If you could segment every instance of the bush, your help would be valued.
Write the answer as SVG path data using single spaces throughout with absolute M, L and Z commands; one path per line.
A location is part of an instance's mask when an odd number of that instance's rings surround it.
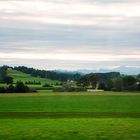
M 52 90 L 55 92 L 64 92 L 64 91 L 63 87 L 57 87 Z
M 68 87 L 70 88 L 62 87 L 56 87 L 58 88 L 54 88 L 53 91 L 56 92 L 77 92 L 86 91 L 88 89 L 81 87 Z
M 34 89 L 38 90 L 53 90 L 55 88 L 53 87 L 38 87 Z
M 30 93 L 34 93 L 38 91 L 34 88 L 30 88 L 29 91 Z
M 123 78 L 123 82 L 124 90 L 129 91 L 136 91 L 137 87 L 136 86 L 136 81 L 135 77 L 131 76 L 126 76 L 124 77 Z
M 41 82 L 31 81 L 26 81 L 25 84 L 32 85 L 41 85 Z
M 15 90 L 18 94 L 18 92 L 21 93 L 25 93 L 30 91 L 28 86 L 24 85 L 23 82 L 17 82 L 15 88 Z
M 6 91 L 7 90 L 3 87 L 0 87 L 0 93 L 5 93 Z
M 5 79 L 5 83 L 8 84 L 12 84 L 13 82 L 13 78 L 9 76 L 6 76 Z
M 13 85 L 9 85 L 7 89 L 6 88 L 6 92 L 10 93 L 14 93 L 15 91 L 15 87 Z
M 43 87 L 53 87 L 53 86 L 47 83 L 42 86 Z

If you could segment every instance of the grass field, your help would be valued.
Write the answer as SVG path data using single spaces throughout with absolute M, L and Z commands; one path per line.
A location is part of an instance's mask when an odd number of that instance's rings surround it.
M 71 139 L 76 140 L 140 140 L 140 93 L 115 93 L 111 92 L 109 93 L 105 92 L 106 93 L 51 93 L 47 94 L 43 93 L 28 94 L 0 94 L 0 139 L 7 140 L 18 140 L 22 139 L 27 140 L 71 140 Z M 45 114 L 40 115 L 39 112 L 46 113 L 50 113 L 49 117 Z M 26 116 L 31 115 L 30 118 Z M 17 114 L 23 112 L 23 114 Z M 74 114 L 78 112 L 80 114 Z M 118 112 L 119 116 L 116 114 Z
M 14 78 L 14 82 L 20 81 L 25 82 L 30 82 L 28 81 L 32 82 L 36 81 L 37 82 L 41 82 L 41 84 L 50 83 L 48 84 L 53 84 L 59 81 L 51 80 L 46 78 L 34 77 L 29 74 L 28 74 L 18 71 L 10 69 L 8 69 L 8 75 Z M 41 85 L 29 85 L 32 87 L 41 87 Z
M 134 95 L 130 94 L 124 95 L 126 94 L 125 92 L 123 97 L 122 95 L 123 93 L 120 94 L 114 93 L 109 94 L 111 95 L 94 93 L 92 94 L 82 92 L 84 93 L 80 94 L 72 93 L 73 94 L 66 93 L 58 93 L 52 94 L 50 93 L 49 95 L 44 93 L 40 94 L 36 93 L 32 94 L 16 94 L 12 95 L 10 94 L 4 95 L 0 95 L 0 111 L 4 111 L 21 112 L 72 112 L 140 112 L 140 94 L 136 94 Z
M 74 118 L 70 119 L 64 118 L 62 119 L 0 119 L 0 139 L 3 140 L 139 140 L 140 138 L 140 119 L 121 118 L 114 119 L 110 118 L 102 119 L 91 118 L 89 119 L 85 118 L 77 119 Z

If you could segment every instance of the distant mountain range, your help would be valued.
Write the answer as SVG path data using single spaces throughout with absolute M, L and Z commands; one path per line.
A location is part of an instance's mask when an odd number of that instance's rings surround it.
M 121 74 L 132 75 L 136 75 L 140 74 L 140 67 L 135 67 L 125 66 L 121 66 L 119 67 L 110 69 L 106 69 L 92 70 L 87 70 L 85 69 L 81 70 L 83 69 L 76 71 L 84 74 L 93 73 L 100 73 L 115 72 L 120 72 Z

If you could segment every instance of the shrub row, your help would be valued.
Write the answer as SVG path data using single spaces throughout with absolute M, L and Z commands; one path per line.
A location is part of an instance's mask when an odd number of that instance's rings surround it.
M 36 90 L 34 89 L 29 88 L 29 87 L 24 84 L 22 83 L 24 82 L 17 82 L 15 86 L 12 85 L 12 84 L 7 87 L 0 87 L 0 93 L 25 93 L 32 92 L 36 92 Z

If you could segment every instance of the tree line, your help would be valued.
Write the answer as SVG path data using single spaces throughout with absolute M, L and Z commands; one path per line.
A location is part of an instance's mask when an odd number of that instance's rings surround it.
M 12 69 L 23 72 L 27 74 L 29 74 L 36 77 L 47 78 L 53 80 L 63 81 L 64 82 L 68 80 L 72 80 L 77 81 L 80 77 L 81 75 L 78 73 L 61 72 L 55 71 L 37 70 L 39 69 L 30 68 L 23 66 L 18 66 L 20 67 L 15 67 Z
M 86 89 L 94 89 L 98 90 L 99 89 L 107 91 L 140 91 L 140 74 L 136 76 L 121 75 L 119 72 L 99 73 L 92 73 L 84 75 L 82 75 L 78 73 L 67 73 L 63 72 L 63 73 L 53 71 L 37 70 L 33 68 L 28 68 L 23 66 L 19 67 L 14 67 L 14 68 L 6 66 L 4 66 L 0 68 L 0 83 L 4 83 L 9 84 L 9 87 L 5 88 L 6 87 L 1 87 L 1 91 L 10 92 L 8 91 L 15 92 L 27 92 L 32 91 L 25 85 L 30 84 L 42 84 L 39 82 L 35 82 L 37 81 L 31 82 L 29 81 L 25 83 L 25 84 L 19 81 L 19 83 L 18 81 L 14 87 L 12 84 L 14 79 L 7 74 L 7 69 L 10 68 L 29 74 L 36 77 L 49 78 L 54 80 L 58 80 L 62 83 L 58 85 L 59 87 L 60 88 L 55 88 L 56 87 L 51 85 L 51 86 L 47 84 L 43 85 L 43 87 L 48 87 L 53 89 L 53 87 L 57 92 L 57 90 L 64 91 L 86 91 Z M 18 90 L 19 85 L 22 87 L 21 90 Z M 22 89 L 26 88 L 25 89 L 25 90 Z M 72 84 L 71 82 L 72 80 Z
M 27 86 L 21 81 L 16 82 L 15 87 L 13 84 L 13 78 L 8 75 L 7 70 L 9 67 L 7 66 L 4 66 L 0 67 L 0 83 L 7 84 L 7 86 L 0 86 L 0 93 L 24 93 L 29 92 L 33 92 L 36 90 L 31 89 Z
M 31 89 L 22 82 L 18 81 L 20 82 L 16 82 L 15 86 L 12 84 L 9 85 L 5 87 L 0 87 L 0 93 L 24 93 L 33 92 L 37 92 L 35 90 Z
M 136 76 L 124 75 L 120 75 L 120 73 L 116 72 L 112 72 L 108 73 L 99 73 L 89 74 L 82 76 L 81 77 L 77 82 L 77 85 L 83 87 L 97 89 L 101 89 L 107 91 L 140 91 L 140 75 Z

